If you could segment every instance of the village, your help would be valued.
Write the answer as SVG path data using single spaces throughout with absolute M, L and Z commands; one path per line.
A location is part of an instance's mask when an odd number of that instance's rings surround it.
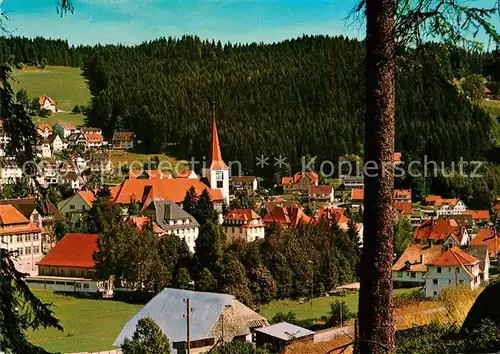
M 136 142 L 133 132 L 115 132 L 111 141 L 105 141 L 100 128 L 78 127 L 59 122 L 54 125 L 40 124 L 37 128 L 36 152 L 40 162 L 36 176 L 26 176 L 14 157 L 1 148 L 2 163 L 0 182 L 3 190 L 19 183 L 37 184 L 43 188 L 69 187 L 71 195 L 55 204 L 37 194 L 25 197 L 0 200 L 1 241 L 5 248 L 16 253 L 15 263 L 16 269 L 29 275 L 26 280 L 30 288 L 102 299 L 112 299 L 116 293 L 116 281 L 96 276 L 96 255 L 99 251 L 99 233 L 68 232 L 58 240 L 56 233 L 60 223 L 78 223 L 84 220 L 103 190 L 109 191 L 109 202 L 119 207 L 121 218 L 139 231 L 150 228 L 158 239 L 176 237 L 184 242 L 191 255 L 195 255 L 202 222 L 182 207 L 191 190 L 198 196 L 207 193 L 228 244 L 264 242 L 270 230 L 301 230 L 302 225 L 332 225 L 345 234 L 354 234 L 356 248 L 363 249 L 363 219 L 364 185 L 362 176 L 345 176 L 334 184 L 320 184 L 320 175 L 313 171 L 298 171 L 282 178 L 276 189 L 283 192 L 278 195 L 263 193 L 257 176 L 233 176 L 224 159 L 214 113 L 211 135 L 212 141 L 208 168 L 201 171 L 186 169 L 179 172 L 148 168 L 129 170 L 124 180 L 118 183 L 95 183 L 94 177 L 113 173 L 109 155 L 111 150 L 132 150 Z M 392 214 L 395 223 L 406 221 L 412 228 L 412 237 L 406 241 L 404 251 L 394 257 L 393 282 L 395 288 L 417 288 L 429 298 L 436 298 L 447 287 L 465 286 L 473 290 L 485 285 L 499 273 L 499 235 L 494 226 L 494 221 L 500 217 L 500 198 L 487 210 L 470 210 L 461 198 L 444 198 L 438 195 L 427 195 L 416 201 L 411 189 L 394 189 Z M 270 324 L 269 320 L 241 302 L 233 294 L 219 294 L 197 290 L 197 285 L 192 279 L 187 287 L 157 289 L 151 292 L 151 300 L 126 323 L 113 345 L 121 346 L 126 337 L 131 337 L 140 318 L 150 317 L 161 327 L 171 341 L 175 353 L 204 352 L 220 343 L 242 340 L 281 350 L 295 340 L 314 341 L 316 332 L 287 322 Z M 186 300 L 198 318 L 191 322 L 187 342 L 185 332 Z M 312 305 L 313 294 L 327 296 L 336 292 L 336 288 L 312 289 L 310 300 Z M 56 110 L 54 99 L 42 96 L 40 103 L 45 109 Z M 395 165 L 401 164 L 402 152 L 395 152 L 392 159 Z M 1 137 L 4 148 L 11 138 L 4 132 Z M 359 282 L 354 284 L 345 284 L 356 291 Z M 205 309 L 206 302 L 214 305 L 209 310 Z

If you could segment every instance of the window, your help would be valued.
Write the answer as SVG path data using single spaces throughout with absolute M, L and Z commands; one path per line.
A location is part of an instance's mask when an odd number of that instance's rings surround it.
M 70 276 L 74 277 L 75 275 L 75 270 L 71 269 L 73 270 L 70 270 Z
M 39 235 L 38 234 L 34 234 L 33 236 L 33 240 L 36 241 L 40 240 L 39 239 Z
M 27 234 L 26 236 L 25 234 L 25 241 L 31 241 L 31 235 Z
M 55 269 L 51 269 L 50 272 L 52 276 L 55 276 Z
M 86 206 L 84 205 L 82 205 L 82 210 L 86 210 Z
M 448 272 L 451 272 L 451 267 L 448 267 Z
M 83 270 L 81 270 L 81 277 L 85 277 L 85 271 Z
M 22 242 L 23 240 L 22 235 L 17 235 L 17 242 Z
M 75 209 L 75 205 L 70 205 L 70 210 L 74 210 Z
M 437 291 L 434 291 L 433 294 L 435 296 L 437 296 Z
M 13 241 L 13 237 L 11 234 L 10 239 L 10 243 L 14 242 Z
M 84 289 L 89 289 L 89 284 L 88 283 L 84 283 L 83 286 Z
M 448 284 L 451 284 L 451 279 L 449 279 L 448 282 Z
M 416 273 L 415 272 L 411 272 L 411 278 L 416 278 Z
M 403 272 L 399 271 L 396 272 L 398 278 L 401 278 L 403 276 Z
M 75 283 L 75 288 L 81 288 L 81 284 L 79 283 Z
M 434 285 L 438 285 L 438 279 L 433 279 L 433 283 Z
M 456 267 L 455 271 L 456 273 L 460 273 L 460 267 Z
M 31 254 L 31 246 L 27 246 L 25 249 L 25 254 L 27 255 Z
M 232 228 L 232 233 L 236 232 L 235 231 L 235 228 L 233 226 Z
M 437 267 L 437 273 L 441 273 L 442 271 L 441 267 Z
M 63 269 L 60 270 L 60 275 L 63 276 L 65 275 L 65 270 Z
M 462 280 L 460 280 L 459 283 L 462 284 L 465 282 Z

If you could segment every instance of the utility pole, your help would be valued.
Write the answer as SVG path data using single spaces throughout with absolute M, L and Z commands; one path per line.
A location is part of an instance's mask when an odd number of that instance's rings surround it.
M 192 310 L 190 307 L 190 300 L 191 299 L 187 298 L 183 301 L 186 303 L 186 313 L 184 317 L 186 318 L 187 332 L 187 354 L 190 354 L 190 314 Z

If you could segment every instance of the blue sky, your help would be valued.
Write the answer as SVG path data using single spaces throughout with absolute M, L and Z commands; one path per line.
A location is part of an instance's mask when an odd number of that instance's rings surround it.
M 5 24 L 12 34 L 30 37 L 38 36 L 67 39 L 71 44 L 115 43 L 134 44 L 161 36 L 171 36 L 178 37 L 184 34 L 195 34 L 202 38 L 214 39 L 226 42 L 273 42 L 308 34 L 349 35 L 347 36 L 364 38 L 364 30 L 359 22 L 353 24 L 353 17 L 348 18 L 357 4 L 357 0 L 226 0 L 222 1 L 206 0 L 74 0 L 75 14 L 68 14 L 61 18 L 56 12 L 56 0 L 4 0 L 0 0 L 2 11 L 7 14 L 8 20 Z M 474 4 L 491 6 L 492 0 L 477 0 Z
M 195 34 L 204 38 L 235 42 L 271 42 L 299 36 L 303 34 L 341 34 L 353 36 L 363 36 L 359 25 L 350 25 L 353 20 L 345 20 L 356 4 L 355 0 L 308 1 L 286 0 L 223 1 L 203 0 L 196 1 L 162 0 L 73 0 L 76 13 L 66 15 L 62 18 L 55 12 L 55 0 L 3 0 L 2 9 L 8 16 L 7 26 L 12 34 L 31 37 L 38 36 L 67 39 L 73 44 L 118 43 L 131 44 L 161 36 L 181 36 L 185 34 Z

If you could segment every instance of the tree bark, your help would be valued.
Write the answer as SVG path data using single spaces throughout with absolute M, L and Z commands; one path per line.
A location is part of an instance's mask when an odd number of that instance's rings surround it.
M 366 90 L 365 155 L 366 167 L 365 174 L 363 251 L 361 261 L 359 309 L 359 329 L 360 337 L 359 348 L 361 353 L 389 353 L 395 351 L 395 333 L 392 298 L 393 228 L 394 215 L 393 210 L 394 169 L 393 161 L 394 143 L 395 79 L 396 21 L 395 16 L 396 0 L 366 0 L 367 29 L 366 50 Z M 376 164 L 376 168 L 370 167 Z

